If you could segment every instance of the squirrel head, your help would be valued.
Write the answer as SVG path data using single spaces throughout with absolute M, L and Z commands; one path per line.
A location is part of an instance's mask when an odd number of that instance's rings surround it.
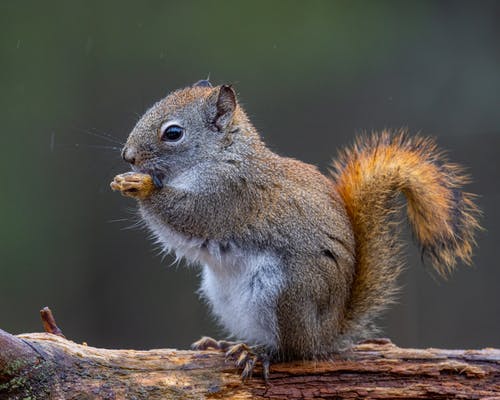
M 247 121 L 245 114 L 238 105 L 235 92 L 230 85 L 222 85 L 214 87 L 207 81 L 199 81 L 192 86 L 175 91 L 152 106 L 140 119 L 130 134 L 122 151 L 122 157 L 132 165 L 132 169 L 138 172 L 151 174 L 159 182 L 166 178 L 168 179 L 201 162 L 208 161 L 212 158 L 216 159 L 232 141 L 232 135 L 238 128 L 238 123 Z

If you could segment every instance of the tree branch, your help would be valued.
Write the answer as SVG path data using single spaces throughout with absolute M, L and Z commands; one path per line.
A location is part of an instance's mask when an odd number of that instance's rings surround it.
M 465 399 L 500 399 L 500 349 L 468 350 L 414 349 L 399 348 L 386 339 L 368 341 L 356 346 L 346 355 L 321 362 L 301 362 L 272 365 L 268 385 L 261 378 L 261 371 L 258 367 L 253 378 L 243 384 L 233 363 L 225 361 L 223 354 L 216 351 L 184 351 L 165 349 L 145 351 L 100 349 L 75 343 L 53 333 L 35 333 L 15 336 L 0 330 L 0 399 L 172 399 L 179 398 L 292 399 L 309 398 L 436 399 L 460 398 Z M 47 329 L 52 330 L 57 326 L 54 321 Z

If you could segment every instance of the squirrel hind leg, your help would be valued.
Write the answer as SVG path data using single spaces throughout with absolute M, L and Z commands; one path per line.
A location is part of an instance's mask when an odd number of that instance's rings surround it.
M 219 350 L 225 352 L 226 360 L 233 360 L 237 368 L 242 370 L 241 377 L 244 382 L 252 377 L 256 364 L 260 362 L 262 366 L 262 375 L 266 382 L 269 380 L 269 375 L 271 355 L 267 348 L 263 346 L 255 346 L 251 347 L 244 343 L 240 342 L 235 342 L 223 340 L 216 340 L 210 337 L 205 336 L 192 344 L 191 347 L 194 350 Z
M 234 359 L 235 365 L 238 369 L 242 369 L 241 377 L 244 382 L 252 377 L 256 364 L 260 362 L 262 367 L 262 375 L 265 381 L 268 383 L 270 371 L 270 366 L 272 355 L 267 347 L 258 345 L 254 346 L 249 346 L 244 343 L 237 343 L 229 348 L 226 354 L 226 359 Z

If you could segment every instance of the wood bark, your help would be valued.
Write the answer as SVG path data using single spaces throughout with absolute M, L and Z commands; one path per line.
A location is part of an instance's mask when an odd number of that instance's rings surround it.
M 163 349 L 145 351 L 100 349 L 73 342 L 53 333 L 34 333 L 15 336 L 0 330 L 0 399 L 185 399 L 314 399 L 348 399 L 359 398 L 384 399 L 500 399 L 500 349 L 466 350 L 419 349 L 399 348 L 386 339 L 368 341 L 354 347 L 348 354 L 320 362 L 301 362 L 271 365 L 270 381 L 265 384 L 258 366 L 252 379 L 242 382 L 233 362 L 226 361 L 223 354 L 217 351 L 187 351 Z

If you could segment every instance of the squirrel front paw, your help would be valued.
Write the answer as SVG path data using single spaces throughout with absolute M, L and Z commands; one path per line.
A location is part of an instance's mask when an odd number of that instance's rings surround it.
M 110 184 L 111 189 L 114 191 L 120 191 L 122 195 L 138 199 L 145 199 L 151 196 L 151 195 L 157 188 L 154 183 L 153 179 L 150 175 L 146 174 L 131 172 L 117 175 Z

